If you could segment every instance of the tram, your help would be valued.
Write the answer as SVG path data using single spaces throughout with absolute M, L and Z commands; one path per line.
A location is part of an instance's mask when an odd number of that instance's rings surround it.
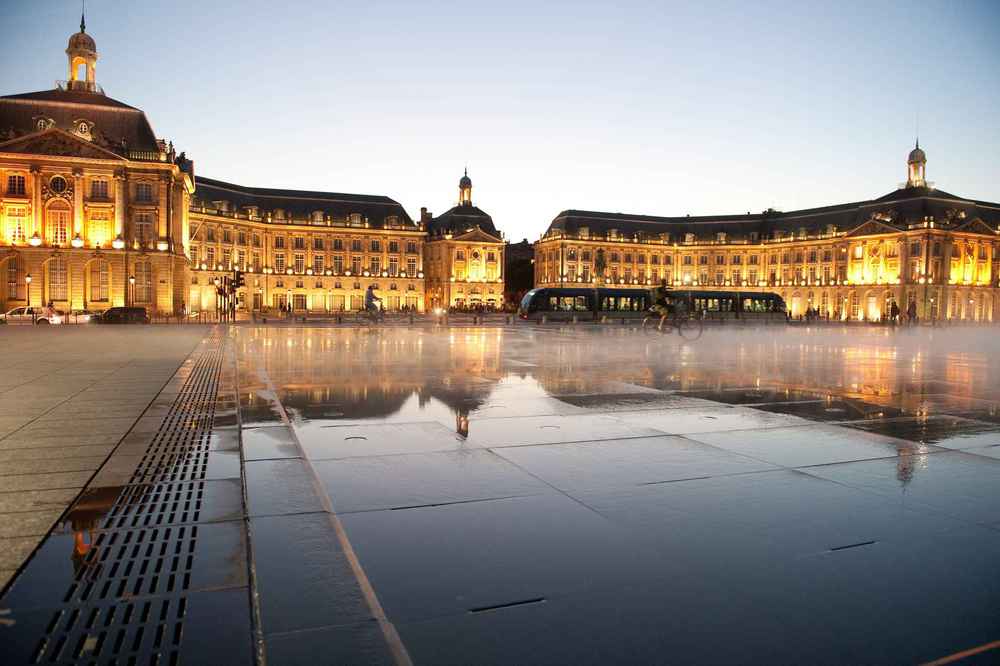
M 707 320 L 739 319 L 751 320 L 784 320 L 786 316 L 786 304 L 779 294 L 768 292 L 739 292 L 707 290 L 673 289 L 670 293 L 672 299 L 686 302 L 688 310 Z M 595 307 L 595 290 L 583 288 L 536 288 L 526 293 L 520 303 L 518 314 L 521 319 L 534 320 L 544 317 L 551 321 L 571 320 L 574 316 L 580 319 L 592 318 Z M 620 318 L 643 318 L 653 304 L 651 291 L 635 289 L 598 288 L 596 292 L 599 317 Z

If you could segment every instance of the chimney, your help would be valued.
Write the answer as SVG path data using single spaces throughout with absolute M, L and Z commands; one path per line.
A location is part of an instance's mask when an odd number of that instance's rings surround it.
M 420 222 L 424 223 L 429 222 L 433 214 L 429 212 L 426 207 L 421 207 L 420 212 Z

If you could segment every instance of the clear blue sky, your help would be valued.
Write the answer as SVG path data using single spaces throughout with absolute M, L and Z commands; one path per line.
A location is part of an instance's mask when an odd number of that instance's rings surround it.
M 193 158 L 200 174 L 248 185 L 386 194 L 400 201 L 415 218 L 421 205 L 440 213 L 455 203 L 462 168 L 468 163 L 476 202 L 512 239 L 536 239 L 559 210 L 574 208 L 670 215 L 759 211 L 769 206 L 785 210 L 870 198 L 889 192 L 905 179 L 905 158 L 913 143 L 918 111 L 922 146 L 928 154 L 928 178 L 943 190 L 978 199 L 1000 200 L 1000 2 L 809 3 L 529 2 L 328 2 L 284 0 L 134 2 L 89 0 L 87 29 L 99 45 L 98 81 L 111 96 L 144 109 L 157 133 Z M 65 76 L 65 44 L 79 22 L 79 3 L 72 0 L 12 0 L 5 8 L 0 95 L 44 89 Z

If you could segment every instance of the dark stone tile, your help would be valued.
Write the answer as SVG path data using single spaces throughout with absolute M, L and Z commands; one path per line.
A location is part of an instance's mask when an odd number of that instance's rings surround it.
M 248 579 L 246 529 L 243 521 L 229 521 L 231 522 L 204 524 L 196 526 L 197 536 L 193 563 L 190 590 L 195 591 L 247 586 Z
M 209 451 L 205 479 L 210 480 L 234 478 L 239 479 L 241 476 L 241 465 L 240 454 L 238 450 L 217 451 Z
M 265 636 L 265 651 L 268 662 L 285 666 L 340 665 L 344 664 L 389 665 L 396 663 L 387 645 L 379 625 L 374 619 L 353 624 L 269 635 Z
M 247 587 L 194 593 L 188 596 L 179 663 L 253 665 L 253 636 L 251 628 L 251 613 L 250 594 Z
M 263 628 L 265 633 L 285 632 L 303 629 L 356 623 L 372 619 L 356 579 L 334 531 L 328 513 L 270 517 L 255 517 L 250 521 Z
M 314 486 L 314 477 L 305 460 L 297 459 L 248 461 L 245 466 L 248 500 L 248 513 L 252 516 L 277 515 L 316 512 L 324 511 L 325 507 Z
M 264 427 L 242 430 L 242 442 L 244 459 L 248 461 L 255 460 L 294 458 L 300 457 L 300 452 L 288 427 L 282 426 Z

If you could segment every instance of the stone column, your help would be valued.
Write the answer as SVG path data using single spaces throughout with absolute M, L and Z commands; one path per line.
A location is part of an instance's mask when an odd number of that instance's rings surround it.
M 74 196 L 73 219 L 72 230 L 69 235 L 71 240 L 77 234 L 84 237 L 84 190 L 85 182 L 83 176 L 83 170 L 79 168 L 74 168 L 72 172 L 74 185 Z
M 29 238 L 36 232 L 43 237 L 42 229 L 43 223 L 42 188 L 42 178 L 39 166 L 32 165 L 30 169 L 32 180 L 32 194 L 31 219 L 25 232 L 25 237 Z
M 161 176 L 160 183 L 157 194 L 157 214 L 156 241 L 168 237 L 168 226 L 170 222 L 167 215 L 168 207 L 167 203 L 172 187 L 172 177 L 168 175 L 164 177 Z
M 126 211 L 127 190 L 128 182 L 125 176 L 124 172 L 116 172 L 114 178 L 114 228 L 113 237 L 120 236 L 125 239 L 125 230 L 124 223 Z

